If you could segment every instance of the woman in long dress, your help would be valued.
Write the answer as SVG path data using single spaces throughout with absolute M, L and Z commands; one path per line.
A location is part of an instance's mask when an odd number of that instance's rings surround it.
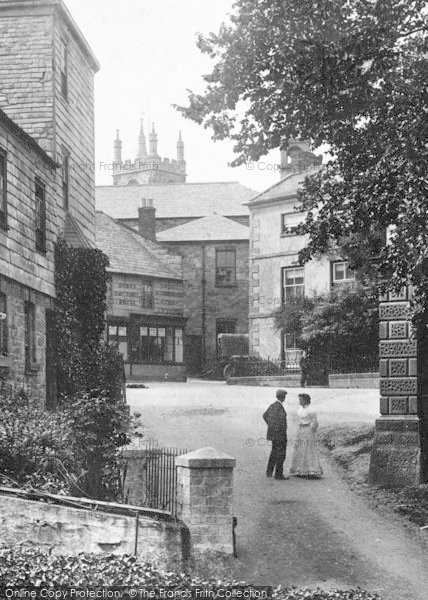
M 299 400 L 300 406 L 298 410 L 298 418 L 299 424 L 297 436 L 295 442 L 291 468 L 290 469 L 290 474 L 300 477 L 318 478 L 322 477 L 323 473 L 316 445 L 316 432 L 318 428 L 318 422 L 316 413 L 310 406 L 311 400 L 309 394 L 299 394 Z

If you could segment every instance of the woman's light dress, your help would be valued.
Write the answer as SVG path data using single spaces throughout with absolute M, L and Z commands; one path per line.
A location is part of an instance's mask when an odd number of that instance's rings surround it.
M 310 406 L 298 408 L 298 419 L 299 425 L 296 439 L 295 441 L 290 474 L 305 477 L 322 477 L 323 471 L 320 462 L 317 446 L 316 437 L 316 432 L 318 428 L 318 423 L 315 411 Z

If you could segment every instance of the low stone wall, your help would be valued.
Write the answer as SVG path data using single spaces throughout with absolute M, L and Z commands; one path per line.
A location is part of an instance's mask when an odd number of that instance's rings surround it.
M 125 374 L 127 381 L 133 382 L 160 381 L 185 382 L 187 378 L 186 375 L 186 367 L 183 365 L 161 365 L 139 364 L 133 364 L 125 363 Z
M 135 517 L 64 506 L 56 504 L 18 498 L 14 496 L 0 495 L 0 547 L 11 547 L 19 544 L 25 546 L 36 546 L 58 555 L 74 555 L 83 551 L 89 553 L 134 554 L 137 545 L 137 556 L 142 560 L 152 562 L 161 567 L 182 569 L 188 557 L 188 536 L 187 529 L 182 523 L 162 521 L 143 516 Z M 80 502 L 76 497 L 75 502 Z
M 227 379 L 227 384 L 230 385 L 257 386 L 280 387 L 290 387 L 295 388 L 300 387 L 301 380 L 300 373 L 292 374 L 285 376 L 258 376 L 236 377 L 231 377 Z
M 329 388 L 355 388 L 378 389 L 380 380 L 379 373 L 353 373 L 349 374 L 329 374 Z

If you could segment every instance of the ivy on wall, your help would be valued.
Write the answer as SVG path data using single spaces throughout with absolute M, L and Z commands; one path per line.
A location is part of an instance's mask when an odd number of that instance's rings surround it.
M 95 249 L 73 248 L 63 240 L 59 240 L 56 246 L 55 257 L 56 268 L 55 275 L 57 298 L 56 306 L 57 312 L 56 324 L 57 344 L 57 376 L 58 394 L 62 397 L 103 387 L 104 357 L 106 351 L 101 341 L 105 325 L 107 283 L 110 278 L 106 270 L 108 259 L 101 251 Z

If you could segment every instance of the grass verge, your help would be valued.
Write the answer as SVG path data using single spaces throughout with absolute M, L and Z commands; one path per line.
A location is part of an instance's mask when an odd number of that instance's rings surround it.
M 319 442 L 327 451 L 329 456 L 339 467 L 342 475 L 354 490 L 367 496 L 376 507 L 383 510 L 387 508 L 402 516 L 408 521 L 419 528 L 428 525 L 428 484 L 403 488 L 381 488 L 368 485 L 368 476 L 370 457 L 374 435 L 374 427 L 365 423 L 342 426 L 323 427 L 319 431 Z M 428 541 L 428 530 L 426 536 Z

